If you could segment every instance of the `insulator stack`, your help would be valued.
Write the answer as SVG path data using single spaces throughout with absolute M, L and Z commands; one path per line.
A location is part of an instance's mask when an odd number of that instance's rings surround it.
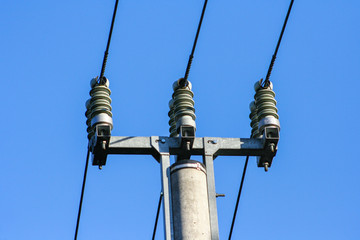
M 258 127 L 258 121 L 257 110 L 256 106 L 255 101 L 252 101 L 250 104 L 250 109 L 251 113 L 250 113 L 249 117 L 251 120 L 251 121 L 250 125 L 252 129 L 251 134 L 251 138 L 256 138 L 260 137 L 260 135 Z
M 256 107 L 258 120 L 258 122 L 259 134 L 262 135 L 264 128 L 268 126 L 273 126 L 279 128 L 280 128 L 279 117 L 276 106 L 275 93 L 272 89 L 273 89 L 273 84 L 270 82 L 269 86 L 265 87 L 261 87 L 262 81 L 262 79 L 255 84 L 254 88 L 256 92 L 255 97 L 254 95 Z
M 172 98 L 169 102 L 169 106 L 170 110 L 169 109 L 168 115 L 170 118 L 169 123 L 168 121 L 170 128 L 169 127 L 170 137 L 177 137 L 178 135 L 177 131 L 176 130 L 176 124 L 174 112 L 174 101 Z
M 105 84 L 100 86 L 97 82 L 97 78 L 93 78 L 90 83 L 92 89 L 91 89 L 90 93 L 91 98 L 87 100 L 86 105 L 87 110 L 85 114 L 87 118 L 86 124 L 87 124 L 88 139 L 90 140 L 94 135 L 94 130 L 96 125 L 101 124 L 106 125 L 110 125 L 111 130 L 113 127 L 111 101 L 110 96 L 111 92 L 109 88 L 109 80 L 105 78 Z
M 194 95 L 191 89 L 192 86 L 189 80 L 188 85 L 184 87 L 180 87 L 179 83 L 180 79 L 174 82 L 173 87 L 174 92 L 172 96 L 172 100 L 170 102 L 170 110 L 169 114 L 170 118 L 169 125 L 170 123 L 170 131 L 172 135 L 179 134 L 180 126 L 191 126 L 196 129 L 195 119 L 196 119 L 193 97 Z M 172 130 L 175 124 L 175 132 Z M 170 114 L 171 110 L 173 112 Z

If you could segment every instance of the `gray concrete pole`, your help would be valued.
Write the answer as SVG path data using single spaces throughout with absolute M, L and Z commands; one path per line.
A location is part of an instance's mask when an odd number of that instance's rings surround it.
M 204 165 L 198 161 L 190 160 L 181 160 L 170 167 L 172 208 L 174 240 L 211 240 L 211 235 L 209 209 L 207 190 L 206 173 Z

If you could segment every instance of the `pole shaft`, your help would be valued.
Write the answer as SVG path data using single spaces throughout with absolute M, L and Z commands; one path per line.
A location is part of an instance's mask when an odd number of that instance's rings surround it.
M 206 171 L 202 164 L 196 161 L 190 160 L 181 160 L 171 166 L 171 187 L 172 209 L 174 236 L 174 240 L 210 240 L 211 238 L 209 207 L 207 195 Z

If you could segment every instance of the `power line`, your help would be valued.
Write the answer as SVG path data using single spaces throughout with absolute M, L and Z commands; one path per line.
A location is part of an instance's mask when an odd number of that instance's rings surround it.
M 270 80 L 269 80 L 273 67 L 276 57 L 282 38 L 292 7 L 294 0 L 291 0 L 287 13 L 286 17 L 283 24 L 282 28 L 276 47 L 270 63 L 266 77 L 264 82 L 264 86 L 268 86 L 270 84 Z M 240 185 L 235 208 L 231 226 L 228 239 L 231 240 L 234 225 L 237 213 L 239 203 L 241 195 L 243 185 L 247 167 L 248 163 L 249 156 L 247 156 L 244 166 L 244 168 Z
M 292 7 L 294 0 L 291 0 L 287 13 L 286 17 L 284 21 L 280 35 L 276 46 L 275 51 L 272 57 L 268 70 L 264 83 L 264 86 L 269 86 L 270 82 L 269 78 L 270 78 L 271 73 L 276 57 L 282 38 Z M 243 185 L 247 167 L 248 163 L 249 156 L 247 156 L 244 166 L 244 168 L 240 185 L 235 208 L 231 226 L 229 236 L 229 238 L 227 239 L 231 240 L 234 225 L 237 213 L 239 203 L 241 195 Z
M 287 13 L 286 17 L 284 21 L 280 36 L 279 37 L 276 48 L 271 60 L 267 73 L 264 83 L 264 86 L 269 86 L 270 82 L 270 80 L 269 79 L 273 68 L 274 62 L 275 62 L 277 53 L 281 42 L 284 31 L 286 27 L 287 22 L 291 11 L 294 0 L 291 0 Z
M 249 157 L 248 155 L 246 158 L 246 160 L 244 166 L 242 177 L 239 190 L 238 193 L 236 204 L 233 217 L 231 226 L 229 236 L 229 238 L 227 239 L 231 240 L 233 229 L 235 221 L 238 208 L 238 206 L 241 195 L 243 185 L 245 176 L 248 163 Z
M 104 55 L 101 71 L 99 79 L 99 83 L 103 85 L 103 84 L 107 83 L 106 82 L 104 78 L 104 74 L 106 66 L 109 49 L 110 44 L 112 35 L 113 28 L 115 20 L 117 9 L 118 4 L 118 0 L 116 0 L 110 29 L 106 48 Z M 78 213 L 77 219 L 75 232 L 74 239 L 75 240 L 77 239 L 79 225 L 80 221 L 82 205 L 85 187 L 89 158 L 90 152 L 90 148 L 88 147 L 87 155 L 86 160 L 84 174 L 82 186 L 81 195 L 79 204 Z
M 82 186 L 81 195 L 79 204 L 77 220 L 75 233 L 74 238 L 74 240 L 78 239 L 77 238 L 79 224 L 80 220 L 82 205 L 84 193 L 86 181 L 87 172 L 89 159 L 90 151 L 90 149 L 88 148 L 86 160 L 84 174 Z
M 113 14 L 112 19 L 111 25 L 108 38 L 106 49 L 104 55 L 101 71 L 99 79 L 100 79 L 100 84 L 105 84 L 105 80 L 103 79 L 105 71 L 108 55 L 110 43 L 111 41 L 112 33 L 115 20 L 117 9 L 118 4 L 118 0 L 116 0 L 116 1 Z
M 161 191 L 160 195 L 158 205 L 156 217 L 153 231 L 152 240 L 156 239 L 155 238 L 157 226 L 159 216 L 161 205 L 162 200 L 163 196 L 163 194 Z
M 180 87 L 183 87 L 187 85 L 188 83 L 188 81 L 187 81 L 191 66 L 194 55 L 195 50 L 197 42 L 201 27 L 207 4 L 208 0 L 205 0 L 202 11 L 200 19 L 198 26 L 197 31 L 193 45 L 193 47 L 190 55 L 189 58 L 187 66 L 183 80 L 182 78 L 179 83 Z

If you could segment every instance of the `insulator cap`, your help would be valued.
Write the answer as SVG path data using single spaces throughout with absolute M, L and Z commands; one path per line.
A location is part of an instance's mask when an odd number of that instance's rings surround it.
M 111 126 L 111 131 L 113 128 L 113 123 L 112 116 L 111 118 L 108 114 L 104 113 L 99 113 L 101 114 L 98 114 L 91 119 L 91 127 L 93 127 L 98 124 L 107 124 Z
M 90 87 L 93 88 L 95 87 L 98 81 L 98 77 L 94 77 L 96 78 L 92 78 L 90 82 Z
M 174 82 L 172 88 L 173 86 L 173 91 L 177 91 L 176 90 L 182 87 L 180 87 L 180 81 L 184 78 L 182 78 L 178 79 L 178 80 Z M 188 85 L 184 87 L 181 88 L 184 89 L 192 90 L 192 85 L 190 81 L 186 81 L 188 82 Z
M 259 127 L 259 132 L 263 132 L 264 128 L 266 127 L 273 126 L 279 128 L 280 131 L 280 123 L 278 119 L 272 116 L 266 116 L 266 117 L 260 120 L 258 125 Z
M 90 87 L 93 88 L 97 85 L 98 85 L 98 77 L 93 78 L 90 82 Z M 105 77 L 102 78 L 105 80 L 105 84 L 103 84 L 104 86 L 109 87 L 109 80 Z
M 261 79 L 254 84 L 254 89 L 256 93 L 258 90 L 264 88 L 262 87 L 263 79 Z M 270 88 L 271 90 L 273 89 L 273 85 L 271 81 L 269 85 L 267 88 Z

